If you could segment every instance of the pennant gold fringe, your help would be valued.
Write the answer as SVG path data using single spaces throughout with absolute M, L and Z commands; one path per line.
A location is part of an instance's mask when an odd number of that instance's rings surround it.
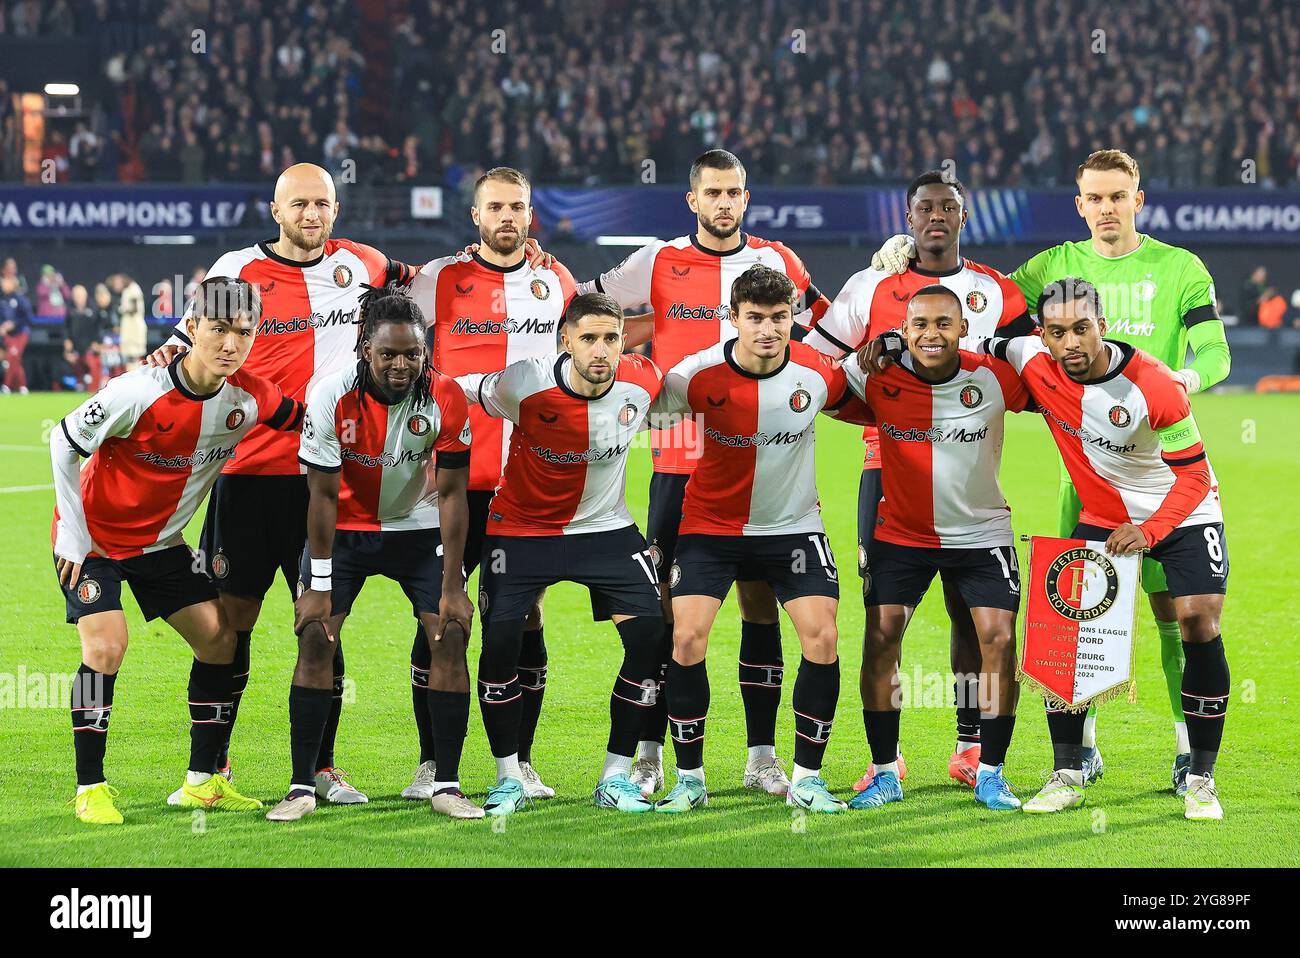
M 1098 705 L 1125 696 L 1130 704 L 1136 703 L 1136 682 L 1133 678 L 1076 704 L 1067 703 L 1063 698 L 1023 671 L 1017 663 L 1016 679 L 1023 685 L 1037 690 L 1054 709 L 1069 712 L 1085 711 L 1094 705 Z

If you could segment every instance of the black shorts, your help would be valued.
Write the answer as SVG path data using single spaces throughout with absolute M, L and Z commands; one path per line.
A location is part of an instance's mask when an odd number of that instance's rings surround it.
M 479 566 L 486 529 L 486 525 L 491 501 L 495 493 L 490 490 L 469 490 L 467 494 L 468 504 L 468 525 L 462 565 L 466 581 L 475 569 Z
M 916 608 L 936 575 L 941 574 L 945 582 L 956 587 L 968 608 L 986 607 L 1017 611 L 1020 604 L 1020 581 L 1015 546 L 980 548 L 935 548 L 907 546 L 877 539 L 872 549 L 866 596 L 867 606 L 900 605 Z
M 864 469 L 861 475 L 858 496 L 857 526 L 858 530 L 858 567 L 859 575 L 865 578 L 868 573 L 869 562 L 874 540 L 874 533 L 877 523 L 879 504 L 883 496 L 882 474 L 880 469 Z
M 380 575 L 396 581 L 412 604 L 413 614 L 438 613 L 443 572 L 442 545 L 439 530 L 434 529 L 395 531 L 336 531 L 332 550 L 332 572 L 331 615 L 348 615 L 368 576 Z M 309 549 L 303 547 L 299 565 L 300 590 L 308 588 L 311 578 Z
M 820 533 L 731 536 L 720 535 L 688 534 L 681 537 L 670 576 L 670 587 L 674 595 L 707 595 L 723 601 L 735 581 L 767 581 L 782 606 L 793 599 L 815 595 L 839 599 L 838 573 L 827 536 Z
M 682 513 L 685 489 L 690 475 L 653 472 L 650 482 L 646 537 L 651 555 L 661 582 L 666 581 L 675 556 Z
M 646 543 L 634 524 L 617 530 L 575 535 L 521 536 L 486 535 L 479 584 L 479 609 L 485 627 L 490 620 L 524 619 L 541 590 L 561 581 L 572 581 L 590 589 L 593 613 L 598 621 L 616 614 L 646 617 L 662 617 L 657 576 Z
M 296 592 L 299 576 L 298 565 L 307 536 L 306 525 L 309 494 L 306 476 L 222 475 L 218 477 L 211 493 L 200 542 L 206 569 L 219 591 L 261 600 L 272 587 L 277 570 L 281 572 L 292 597 Z
M 192 605 L 217 599 L 217 592 L 189 546 L 179 545 L 151 553 L 119 560 L 89 555 L 82 566 L 79 578 L 71 587 L 61 586 L 65 599 L 67 623 L 76 623 L 82 616 L 121 609 L 121 586 L 124 581 L 129 585 L 146 621 L 169 616 Z
M 1176 529 L 1149 551 L 1148 555 L 1162 566 L 1170 595 L 1174 597 L 1209 594 L 1226 594 L 1229 563 L 1223 523 L 1207 523 Z M 1105 541 L 1112 531 L 1101 527 L 1079 523 L 1074 529 L 1072 538 Z

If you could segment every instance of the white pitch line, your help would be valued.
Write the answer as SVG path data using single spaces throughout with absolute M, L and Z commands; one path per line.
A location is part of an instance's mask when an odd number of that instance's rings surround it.
M 29 452 L 44 451 L 48 450 L 48 446 L 17 445 L 7 444 L 0 444 L 0 451 Z
M 54 488 L 53 484 L 45 484 L 41 485 L 30 485 L 0 488 L 0 494 L 17 493 L 50 490 Z

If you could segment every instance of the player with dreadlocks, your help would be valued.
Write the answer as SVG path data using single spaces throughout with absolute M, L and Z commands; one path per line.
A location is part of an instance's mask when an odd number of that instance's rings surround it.
M 420 307 L 398 287 L 386 286 L 366 289 L 360 301 L 356 366 L 323 379 L 311 389 L 298 457 L 309 475 L 308 542 L 303 557 L 294 619 L 299 648 L 289 701 L 292 771 L 289 793 L 266 817 L 278 821 L 298 820 L 316 810 L 315 763 L 331 706 L 334 654 L 343 623 L 368 576 L 382 575 L 399 582 L 429 640 L 431 655 L 427 700 L 438 756 L 438 777 L 431 800 L 433 811 L 455 818 L 479 818 L 484 813 L 459 791 L 458 768 L 470 711 L 466 649 L 473 609 L 465 592 L 462 563 L 468 520 L 467 490 L 471 439 L 466 398 L 458 384 L 433 369 L 424 339 L 426 323 Z

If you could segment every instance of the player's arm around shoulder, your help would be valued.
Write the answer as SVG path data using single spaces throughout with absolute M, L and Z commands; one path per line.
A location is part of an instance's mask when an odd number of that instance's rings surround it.
M 520 403 L 528 396 L 542 388 L 550 374 L 550 368 L 555 359 L 549 356 L 520 359 L 501 370 L 487 374 L 473 373 L 456 377 L 454 381 L 462 387 L 468 405 L 478 405 L 486 415 L 518 423 Z

